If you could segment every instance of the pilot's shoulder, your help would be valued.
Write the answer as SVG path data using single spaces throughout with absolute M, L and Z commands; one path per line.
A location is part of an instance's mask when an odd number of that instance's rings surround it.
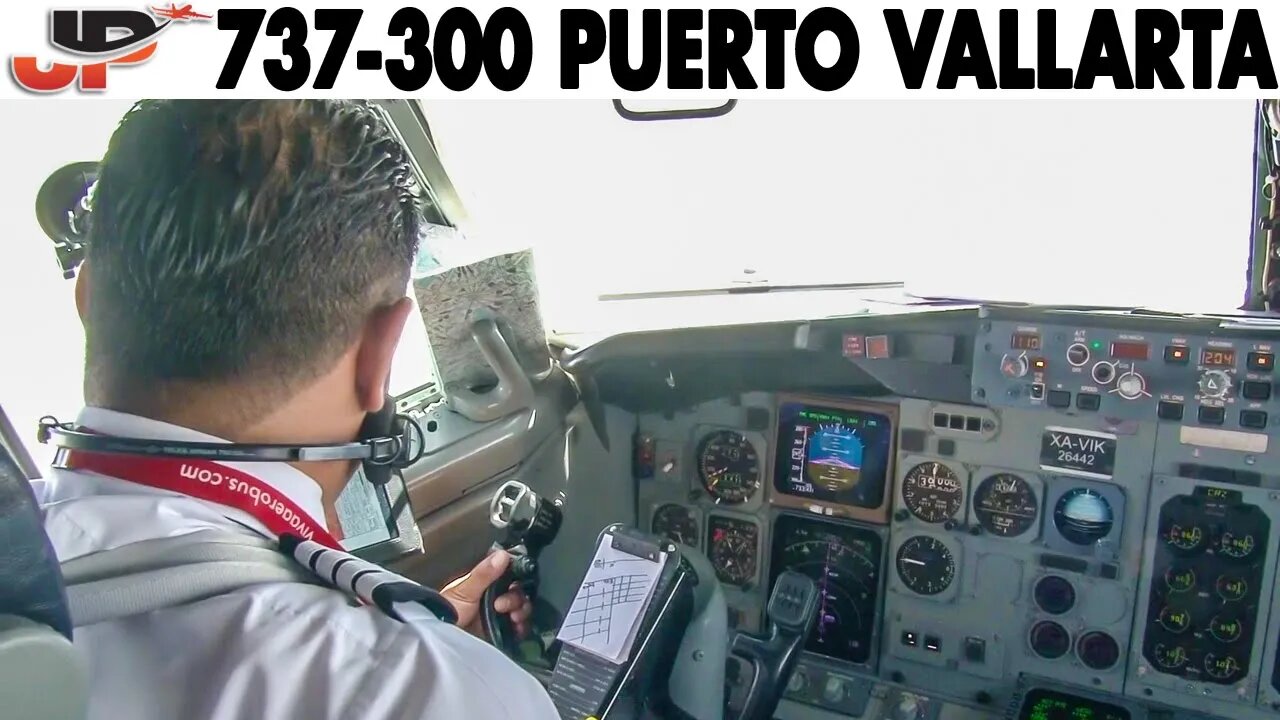
M 399 622 L 373 607 L 355 605 L 344 595 L 323 588 L 300 586 L 283 586 L 259 597 L 276 619 L 271 630 L 272 643 L 289 648 L 289 655 L 318 669 L 322 664 L 338 675 L 330 680 L 349 689 L 333 699 L 346 704 L 350 716 L 366 718 L 430 716 L 449 717 L 463 713 L 473 717 L 499 717 L 558 718 L 548 696 L 539 683 L 491 645 L 450 624 L 434 620 Z M 301 649 L 306 648 L 309 658 L 298 657 Z

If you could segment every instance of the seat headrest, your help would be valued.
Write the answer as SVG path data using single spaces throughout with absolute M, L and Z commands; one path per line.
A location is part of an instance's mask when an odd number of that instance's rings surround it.
M 65 592 L 58 561 L 43 527 L 43 518 L 28 480 L 23 476 L 10 452 L 0 442 L 0 614 L 16 615 L 53 628 L 70 640 L 72 633 L 72 625 L 69 615 Z

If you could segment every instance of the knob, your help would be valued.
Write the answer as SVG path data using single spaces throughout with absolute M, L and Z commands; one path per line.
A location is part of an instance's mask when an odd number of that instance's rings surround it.
M 1198 386 L 1201 395 L 1210 398 L 1225 398 L 1231 387 L 1231 376 L 1223 370 L 1210 370 L 1204 372 L 1199 381 Z
M 1144 377 L 1134 370 L 1130 369 L 1119 377 L 1116 384 L 1116 391 L 1123 399 L 1130 400 L 1134 400 L 1149 395 L 1146 391 Z
M 1087 346 L 1082 343 L 1075 343 L 1068 347 L 1067 352 L 1067 357 L 1068 363 L 1074 367 L 1080 367 L 1086 364 L 1090 358 L 1090 352 Z
M 1100 385 L 1107 385 L 1115 378 L 1115 366 L 1108 362 L 1100 361 L 1092 368 L 1092 376 L 1095 382 Z
M 808 687 L 808 680 L 804 668 L 798 667 L 792 674 L 787 683 L 787 692 L 793 694 L 801 693 Z
M 1017 356 L 1013 356 L 1009 354 L 1004 355 L 1001 362 L 1001 370 L 1002 374 L 1009 378 L 1015 379 L 1025 376 L 1029 370 L 1029 363 L 1026 354 L 1023 353 Z
M 834 677 L 829 677 L 825 685 L 823 692 L 824 699 L 831 703 L 840 703 L 844 701 L 846 696 L 846 690 L 843 682 L 840 678 Z

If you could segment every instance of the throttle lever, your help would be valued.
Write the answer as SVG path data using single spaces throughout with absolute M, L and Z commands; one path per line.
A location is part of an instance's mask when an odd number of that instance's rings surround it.
M 770 633 L 765 636 L 754 636 L 740 631 L 731 641 L 731 652 L 752 663 L 754 673 L 738 720 L 768 720 L 772 718 L 807 637 L 816 623 L 820 598 L 817 586 L 811 578 L 795 571 L 788 571 L 781 574 L 776 582 L 766 610 Z

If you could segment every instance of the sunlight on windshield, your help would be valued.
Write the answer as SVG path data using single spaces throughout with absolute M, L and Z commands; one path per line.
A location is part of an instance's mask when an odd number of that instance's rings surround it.
M 903 280 L 914 294 L 989 299 L 1152 306 L 1169 309 L 1224 310 L 1240 306 L 1244 295 L 1251 219 L 1253 103 L 1249 102 L 1064 102 L 1060 101 L 742 102 L 726 117 L 708 120 L 628 123 L 607 102 L 424 102 L 444 163 L 474 220 L 473 238 L 501 248 L 533 246 L 550 328 L 569 330 L 599 293 L 720 286 L 741 279 L 779 283 L 819 283 Z

